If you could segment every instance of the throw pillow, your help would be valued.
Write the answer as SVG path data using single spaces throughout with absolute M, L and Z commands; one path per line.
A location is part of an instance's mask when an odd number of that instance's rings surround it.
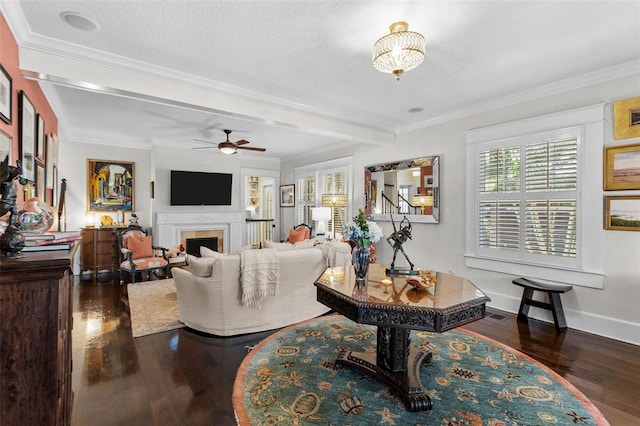
M 297 229 L 291 229 L 289 232 L 289 237 L 288 239 L 290 243 L 295 243 L 300 241 L 304 241 L 308 236 L 308 232 L 309 232 L 308 228 L 302 226 Z
M 152 236 L 146 236 L 141 239 L 135 238 L 129 238 L 127 242 L 128 248 L 132 253 L 132 259 L 138 259 L 148 257 L 153 257 L 152 240 Z
M 223 254 L 211 249 L 201 245 L 200 249 L 200 253 L 201 257 L 208 258 L 217 258 L 221 256 L 223 256 Z
M 187 256 L 187 261 L 191 268 L 191 274 L 201 277 L 211 277 L 213 265 L 216 259 L 215 258 L 205 257 L 200 258 L 190 255 Z

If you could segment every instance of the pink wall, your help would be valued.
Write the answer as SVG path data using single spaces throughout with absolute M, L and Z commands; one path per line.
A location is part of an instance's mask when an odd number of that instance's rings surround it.
M 30 101 L 34 106 L 37 113 L 42 115 L 45 125 L 45 135 L 58 134 L 58 120 L 37 82 L 25 78 L 19 68 L 19 49 L 14 37 L 2 14 L 0 14 L 0 63 L 12 78 L 11 125 L 0 119 L 0 129 L 9 135 L 13 139 L 12 154 L 13 166 L 20 155 L 19 142 L 19 132 L 18 97 L 21 90 L 25 92 Z M 52 190 L 48 189 L 46 196 L 47 203 L 52 205 Z M 19 202 L 23 201 L 23 192 L 19 189 Z

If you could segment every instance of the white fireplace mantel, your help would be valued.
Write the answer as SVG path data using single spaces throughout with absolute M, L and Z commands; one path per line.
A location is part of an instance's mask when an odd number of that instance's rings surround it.
M 153 229 L 154 243 L 169 248 L 180 243 L 180 231 L 207 230 L 221 230 L 223 234 L 224 253 L 231 253 L 239 250 L 242 246 L 243 237 L 245 229 L 245 211 L 218 212 L 188 211 L 161 211 L 155 213 Z

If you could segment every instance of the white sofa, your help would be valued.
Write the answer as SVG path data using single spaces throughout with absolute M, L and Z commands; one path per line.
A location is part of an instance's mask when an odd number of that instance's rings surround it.
M 191 258 L 191 271 L 177 268 L 172 270 L 175 281 L 180 321 L 190 328 L 219 336 L 228 336 L 276 329 L 324 314 L 331 309 L 316 301 L 316 288 L 313 283 L 324 271 L 328 265 L 348 267 L 350 263 L 351 249 L 349 244 L 332 242 L 330 246 L 312 247 L 307 242 L 306 248 L 292 248 L 302 244 L 272 243 L 271 249 L 276 247 L 279 266 L 279 280 L 278 295 L 266 296 L 260 303 L 260 308 L 243 306 L 240 276 L 240 254 L 221 255 L 206 249 L 202 250 L 203 258 Z

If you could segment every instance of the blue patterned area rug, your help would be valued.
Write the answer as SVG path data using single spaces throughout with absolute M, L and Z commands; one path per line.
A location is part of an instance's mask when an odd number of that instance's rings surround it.
M 375 424 L 398 425 L 506 425 L 609 425 L 601 413 L 583 394 L 563 378 L 533 359 L 509 347 L 469 331 L 458 329 L 439 334 L 412 330 L 410 344 L 432 352 L 431 364 L 421 366 L 420 380 L 434 402 L 432 412 L 408 412 L 399 398 L 384 384 L 352 367 L 337 365 L 334 360 L 341 349 L 375 352 L 376 328 L 355 323 L 337 314 L 308 321 L 280 330 L 256 346 L 243 361 L 236 375 L 233 392 L 233 405 L 239 425 L 371 425 Z

